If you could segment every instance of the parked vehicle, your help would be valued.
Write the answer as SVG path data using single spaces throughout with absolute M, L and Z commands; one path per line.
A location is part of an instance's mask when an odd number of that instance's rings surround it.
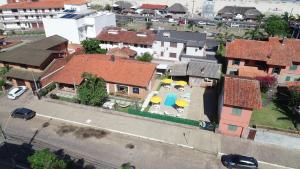
M 166 15 L 165 18 L 172 18 L 172 15 Z
M 212 123 L 207 121 L 200 121 L 199 124 L 200 128 L 205 130 L 214 131 L 215 131 L 215 127 L 216 128 L 215 124 Z
M 159 20 L 157 19 L 151 19 L 151 22 L 159 22 Z
M 198 24 L 198 25 L 202 25 L 201 26 L 208 24 L 207 23 L 203 21 L 199 21 Z
M 28 120 L 34 117 L 36 113 L 35 111 L 25 108 L 19 108 L 15 109 L 11 114 L 11 117 L 16 118 L 20 118 Z
M 16 87 L 10 90 L 7 97 L 10 99 L 14 100 L 18 97 L 22 95 L 27 89 L 27 87 L 25 86 L 18 86 L 20 87 Z
M 177 21 L 175 19 L 171 18 L 167 21 L 170 23 L 177 23 Z
M 223 155 L 221 158 L 221 160 L 222 164 L 228 168 L 246 169 L 257 169 L 258 167 L 258 163 L 256 159 L 252 157 L 249 157 L 236 154 L 231 154 L 227 155 Z

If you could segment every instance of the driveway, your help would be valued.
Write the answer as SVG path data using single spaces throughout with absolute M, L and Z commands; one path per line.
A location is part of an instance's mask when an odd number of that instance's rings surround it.
M 7 98 L 7 92 L 1 96 L 0 97 L 0 103 L 1 111 L 7 111 L 9 112 L 16 108 L 25 106 L 25 105 L 29 103 L 33 100 L 35 99 L 33 94 L 32 91 L 28 90 L 27 91 L 20 96 L 20 97 L 15 100 L 11 100 Z

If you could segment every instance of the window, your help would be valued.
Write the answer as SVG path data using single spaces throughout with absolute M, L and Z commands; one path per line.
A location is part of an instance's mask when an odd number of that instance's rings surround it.
M 139 94 L 139 88 L 137 87 L 133 87 L 132 92 L 136 94 Z
M 229 74 L 232 75 L 238 75 L 237 71 L 229 71 Z
M 161 41 L 161 47 L 164 47 L 164 43 L 165 42 Z
M 117 92 L 126 93 L 128 93 L 128 87 L 126 86 L 121 85 L 117 85 Z
M 199 50 L 196 48 L 195 51 L 196 52 Z
M 12 12 L 18 12 L 18 10 L 16 9 L 11 9 Z
M 26 12 L 26 9 L 23 9 L 24 12 Z
M 240 116 L 242 112 L 242 109 L 238 108 L 233 108 L 232 110 L 232 114 L 235 115 Z
M 35 10 L 36 14 L 38 11 L 36 8 Z
M 290 79 L 290 76 L 286 76 L 285 81 L 290 81 L 291 77 Z
M 171 42 L 170 43 L 170 47 L 177 47 L 177 43 Z
M 289 70 L 297 70 L 297 66 L 299 65 L 293 65 L 295 64 L 291 65 Z
M 232 61 L 232 64 L 235 65 L 240 65 L 240 60 L 236 60 L 236 59 Z
M 236 131 L 237 130 L 237 126 L 233 125 L 228 125 L 228 130 L 232 131 Z
M 277 67 L 274 67 L 272 71 L 272 73 L 280 74 L 281 68 Z
M 171 53 L 170 52 L 169 57 L 174 58 L 176 58 L 176 53 Z
M 164 52 L 161 52 L 161 56 L 163 57 L 164 56 Z
M 53 9 L 49 8 L 49 12 L 50 11 Z

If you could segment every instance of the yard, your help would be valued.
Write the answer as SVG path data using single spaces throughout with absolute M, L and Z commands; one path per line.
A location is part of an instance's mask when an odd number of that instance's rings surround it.
M 258 110 L 254 110 L 252 116 L 251 121 L 251 125 L 255 125 L 259 126 L 259 125 L 267 127 L 272 128 L 287 130 L 296 130 L 295 126 L 292 120 L 293 119 L 294 119 L 288 111 L 283 108 L 278 107 L 278 103 L 276 106 L 276 102 L 272 101 L 271 102 L 264 106 L 262 109 Z M 262 98 L 263 103 L 266 102 L 266 95 L 264 94 L 263 93 Z M 297 130 L 300 130 L 300 125 L 298 122 Z M 285 103 L 281 103 L 281 104 L 284 108 Z

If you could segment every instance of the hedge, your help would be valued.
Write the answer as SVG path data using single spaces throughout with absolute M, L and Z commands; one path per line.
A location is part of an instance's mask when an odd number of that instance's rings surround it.
M 199 126 L 199 121 L 192 120 L 180 118 L 172 116 L 158 114 L 146 112 L 140 111 L 135 109 L 129 108 L 128 111 L 129 114 L 141 116 L 149 118 L 157 119 L 162 120 L 173 122 L 177 123 L 184 124 L 192 126 Z

